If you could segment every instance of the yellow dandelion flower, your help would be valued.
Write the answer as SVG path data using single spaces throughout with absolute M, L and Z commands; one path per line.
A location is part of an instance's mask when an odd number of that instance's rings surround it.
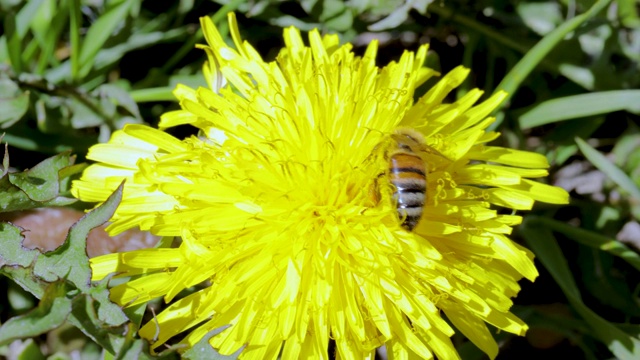
M 188 331 L 180 343 L 188 349 L 212 329 L 229 326 L 211 338 L 210 344 L 222 354 L 231 354 L 242 348 L 243 359 L 326 358 L 332 340 L 341 359 L 373 358 L 376 349 L 384 344 L 395 359 L 426 358 L 454 359 L 459 357 L 450 339 L 456 328 L 493 359 L 499 350 L 485 324 L 522 336 L 528 327 L 509 311 L 521 277 L 532 280 L 538 275 L 530 252 L 507 238 L 522 217 L 500 213 L 495 208 L 530 209 L 534 201 L 566 204 L 569 195 L 561 189 L 530 180 L 546 176 L 547 161 L 543 155 L 486 145 L 500 135 L 485 130 L 494 119 L 488 116 L 506 95 L 500 93 L 475 106 L 483 92 L 474 89 L 452 104 L 441 103 L 447 94 L 464 81 L 469 70 L 459 67 L 447 74 L 421 98 L 414 102 L 414 90 L 437 73 L 423 66 L 427 52 L 426 45 L 379 69 L 375 64 L 377 44 L 372 41 L 361 58 L 353 54 L 350 44 L 340 45 L 338 37 L 311 31 L 306 46 L 297 28 L 284 29 L 285 46 L 273 62 L 265 62 L 251 45 L 241 40 L 234 14 L 228 16 L 234 47 L 226 44 L 209 18 L 202 18 L 208 59 L 205 72 L 210 88 L 177 87 L 181 109 L 162 116 L 161 129 L 189 123 L 200 130 L 200 135 L 180 140 L 158 129 L 132 124 L 115 133 L 109 143 L 93 146 L 87 157 L 96 161 L 73 186 L 73 194 L 84 201 L 101 202 L 126 178 L 123 199 L 109 228 L 113 234 L 135 226 L 161 236 L 179 236 L 182 241 L 178 248 L 146 249 L 97 257 L 91 260 L 94 281 L 113 273 L 135 278 L 111 289 L 111 299 L 129 307 L 161 296 L 171 304 L 138 332 L 156 348 L 176 335 Z M 397 210 L 398 195 L 389 178 L 389 157 L 397 151 L 409 152 L 411 166 L 425 167 L 427 200 L 410 214 Z M 407 129 L 411 129 L 410 140 L 417 143 L 407 149 L 397 145 Z M 203 283 L 202 289 L 174 301 L 179 291 Z M 411 169 L 401 168 L 398 176 L 415 176 Z M 415 215 L 415 227 L 406 221 Z

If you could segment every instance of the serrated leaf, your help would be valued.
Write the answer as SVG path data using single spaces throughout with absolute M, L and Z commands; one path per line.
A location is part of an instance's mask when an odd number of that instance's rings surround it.
M 590 327 L 592 335 L 601 340 L 618 359 L 630 360 L 640 358 L 640 340 L 630 337 L 614 325 L 601 317 L 586 306 L 581 299 L 581 295 L 570 270 L 567 262 L 552 232 L 545 227 L 530 220 L 526 219 L 521 226 L 521 232 L 527 243 L 558 284 L 574 309 L 586 322 Z
M 90 212 L 78 221 L 70 230 L 66 242 L 55 250 L 43 254 L 39 251 L 22 248 L 21 242 L 23 238 L 20 233 L 21 229 L 8 223 L 0 223 L 0 239 L 3 245 L 0 249 L 0 271 L 10 277 L 26 290 L 38 297 L 43 297 L 45 288 L 52 282 L 63 280 L 70 289 L 66 295 L 71 301 L 71 314 L 68 318 L 69 322 L 78 328 L 87 336 L 111 353 L 126 352 L 135 342 L 128 341 L 123 336 L 125 330 L 122 326 L 128 320 L 121 308 L 109 300 L 109 293 L 106 280 L 92 286 L 90 282 L 91 276 L 88 258 L 86 254 L 86 241 L 89 231 L 109 220 L 118 206 L 122 196 L 122 184 L 103 204 Z
M 208 333 L 191 348 L 183 353 L 182 356 L 184 359 L 197 360 L 213 359 L 214 360 L 224 360 L 237 359 L 244 348 L 240 349 L 233 354 L 228 356 L 219 354 L 209 343 L 209 339 L 222 331 L 226 329 L 226 327 L 221 328 L 215 329 Z
M 123 336 L 123 330 L 121 326 L 128 320 L 121 308 L 109 300 L 109 292 L 106 286 L 106 280 L 92 287 L 90 281 L 91 275 L 88 258 L 86 254 L 86 238 L 92 229 L 103 224 L 111 218 L 122 197 L 122 184 L 104 203 L 87 214 L 71 227 L 66 242 L 55 250 L 38 257 L 34 266 L 34 274 L 45 279 L 52 279 L 66 273 L 66 280 L 77 287 L 83 293 L 76 296 L 73 301 L 72 312 L 69 321 L 94 341 L 112 353 L 126 351 L 130 345 Z
M 126 334 L 124 342 L 119 351 L 113 358 L 115 360 L 119 360 L 138 359 L 142 360 L 165 359 L 173 358 L 173 353 L 169 353 L 158 357 L 150 355 L 149 342 L 135 337 L 137 328 L 133 324 L 129 324 Z
M 14 340 L 34 337 L 45 333 L 58 327 L 64 323 L 71 311 L 71 300 L 65 296 L 67 291 L 64 279 L 50 284 L 45 290 L 44 294 L 38 306 L 34 309 L 26 314 L 11 318 L 0 327 L 0 344 L 7 344 Z
M 69 154 L 59 154 L 43 161 L 31 169 L 18 173 L 10 173 L 9 178 L 10 182 L 25 193 L 33 201 L 45 202 L 53 199 L 59 194 L 59 190 L 58 174 L 59 170 L 72 164 Z
M 146 303 L 143 303 L 136 306 L 126 307 L 128 308 L 123 309 L 126 315 L 129 319 L 135 326 L 139 328 L 141 325 L 143 318 L 147 305 Z
M 0 270 L 4 267 L 28 267 L 32 265 L 39 252 L 36 250 L 27 249 L 22 246 L 22 241 L 24 238 L 21 233 L 24 229 L 5 222 L 0 222 L 0 242 L 3 246 L 0 246 Z M 42 293 L 33 295 L 35 295 L 40 298 Z
M 88 293 L 94 290 L 91 286 L 91 272 L 89 264 L 89 260 L 86 251 L 86 240 L 90 231 L 95 228 L 109 221 L 119 204 L 122 196 L 122 184 L 102 205 L 94 209 L 85 215 L 75 224 L 70 228 L 69 233 L 64 243 L 55 250 L 44 254 L 35 264 L 34 273 L 44 279 L 53 279 L 53 277 L 64 277 L 84 293 Z M 119 319 L 114 322 L 119 324 Z M 99 287 L 98 292 L 103 290 Z M 70 269 L 74 272 L 69 273 Z
M 109 297 L 109 291 L 107 287 L 109 281 L 105 280 L 93 286 L 90 292 L 91 298 L 101 305 L 97 310 L 98 311 L 97 315 L 101 322 L 110 326 L 117 326 L 122 324 L 127 318 L 122 308 L 111 301 Z
M 131 344 L 123 336 L 123 330 L 121 326 L 128 320 L 121 308 L 109 300 L 109 293 L 106 286 L 107 280 L 92 286 L 89 281 L 91 276 L 88 259 L 86 253 L 86 238 L 91 230 L 109 220 L 118 206 L 122 197 L 123 184 L 100 206 L 96 208 L 83 217 L 71 228 L 66 242 L 56 252 L 69 243 L 69 250 L 80 262 L 80 270 L 74 270 L 77 274 L 70 273 L 68 279 L 86 293 L 74 298 L 72 316 L 68 320 L 97 343 L 113 354 L 119 352 L 126 351 Z M 74 262 L 64 257 L 65 252 L 60 252 L 55 254 L 52 265 L 57 266 L 59 271 L 63 271 L 65 267 L 73 267 Z
M 72 306 L 72 312 L 69 318 L 69 322 L 78 328 L 91 339 L 111 353 L 116 353 L 121 346 L 123 339 L 123 328 L 117 325 L 111 326 L 102 321 L 96 311 L 100 309 L 103 305 L 111 304 L 112 311 L 102 312 L 110 317 L 118 314 L 117 305 L 110 303 L 103 303 L 96 301 L 89 296 L 82 294 L 75 297 Z M 119 325 L 126 323 L 126 318 L 120 309 L 120 317 L 124 318 Z
M 83 166 L 72 166 L 75 159 L 65 152 L 54 156 L 43 161 L 30 170 L 18 173 L 8 173 L 0 178 L 0 191 L 3 195 L 0 199 L 0 212 L 5 212 L 31 209 L 39 207 L 68 205 L 78 200 L 62 195 L 68 192 L 69 182 L 68 177 L 81 170 Z

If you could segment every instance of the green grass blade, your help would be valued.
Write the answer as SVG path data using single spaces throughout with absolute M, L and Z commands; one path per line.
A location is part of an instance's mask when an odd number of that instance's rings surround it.
M 89 73 L 94 63 L 96 56 L 119 24 L 124 20 L 134 1 L 132 0 L 124 0 L 111 8 L 100 16 L 90 27 L 83 42 L 80 53 L 80 67 L 78 75 L 83 78 Z
M 543 38 L 530 50 L 523 57 L 504 78 L 494 92 L 505 91 L 509 94 L 504 100 L 503 104 L 508 102 L 524 80 L 532 71 L 551 51 L 558 44 L 572 31 L 573 31 L 586 21 L 604 9 L 612 0 L 598 0 L 588 11 L 565 22 Z
M 6 43 L 7 54 L 12 66 L 14 73 L 20 73 L 25 71 L 25 55 L 24 50 L 25 38 L 32 20 L 35 15 L 42 0 L 34 0 L 26 3 L 17 13 L 7 12 L 3 13 L 4 36 Z
M 521 116 L 518 121 L 521 129 L 526 129 L 560 121 L 596 115 L 609 113 L 614 111 L 625 110 L 636 114 L 640 114 L 640 90 L 619 90 L 617 91 L 607 91 L 570 96 L 551 100 L 541 103 Z
M 43 75 L 50 63 L 53 66 L 58 66 L 59 62 L 55 55 L 56 45 L 64 28 L 64 25 L 67 23 L 69 14 L 68 9 L 64 9 L 55 15 L 52 20 L 45 37 L 44 43 L 42 47 L 42 51 L 38 60 L 37 67 L 35 73 Z
M 530 247 L 561 288 L 574 309 L 585 321 L 590 327 L 592 335 L 601 340 L 618 359 L 630 360 L 640 358 L 640 341 L 628 335 L 611 323 L 601 317 L 586 306 L 583 302 L 566 260 L 552 232 L 544 227 L 536 226 L 535 222 L 525 220 L 521 228 L 524 237 Z
M 526 53 L 520 61 L 513 67 L 496 88 L 494 93 L 504 90 L 509 94 L 494 112 L 494 114 L 499 114 L 504 104 L 508 104 L 511 98 L 529 74 L 540 64 L 545 62 L 545 58 L 553 49 L 557 45 L 572 31 L 573 31 L 586 21 L 600 12 L 609 4 L 611 0 L 599 0 L 586 12 L 567 21 L 548 34 Z M 488 131 L 495 131 L 503 121 L 497 117 L 495 122 L 488 127 Z
M 630 178 L 627 174 L 626 174 L 612 162 L 599 152 L 589 145 L 583 140 L 579 138 L 575 138 L 576 142 L 581 151 L 590 162 L 597 168 L 605 174 L 621 188 L 630 194 L 634 199 L 640 199 L 640 190 Z
M 80 0 L 71 0 L 71 4 L 69 8 L 70 12 L 70 38 L 71 50 L 70 54 L 71 70 L 71 79 L 79 79 L 80 57 L 81 50 L 80 35 L 80 27 L 82 22 L 80 6 Z
M 32 22 L 37 14 L 39 8 L 44 0 L 33 0 L 25 3 L 25 4 L 16 15 L 16 25 L 17 31 L 21 39 L 25 36 Z
M 33 31 L 33 24 L 38 22 L 37 16 L 43 0 L 35 0 L 26 2 L 25 6 L 16 14 L 16 25 L 17 33 L 21 40 L 25 39 L 25 37 L 30 27 Z M 30 63 L 38 47 L 36 42 L 32 40 L 31 45 L 27 51 L 23 50 L 22 57 L 22 62 L 26 64 Z
M 22 40 L 18 32 L 16 23 L 15 18 L 12 14 L 7 14 L 4 19 L 4 36 L 6 37 L 7 51 L 10 62 L 14 72 L 18 73 L 22 72 L 23 67 L 21 54 L 22 52 Z
M 533 216 L 528 216 L 531 222 L 539 223 L 552 230 L 561 233 L 575 241 L 581 244 L 610 253 L 621 258 L 640 271 L 640 254 L 627 247 L 624 243 L 597 233 L 563 223 L 549 218 Z

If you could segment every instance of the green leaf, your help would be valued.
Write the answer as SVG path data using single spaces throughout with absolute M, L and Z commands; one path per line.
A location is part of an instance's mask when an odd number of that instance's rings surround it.
M 34 37 L 38 42 L 41 47 L 45 46 L 48 32 L 50 31 L 54 18 L 58 12 L 64 12 L 64 10 L 60 10 L 55 2 L 50 0 L 40 0 L 36 1 L 30 1 L 30 5 L 33 3 L 35 10 L 29 14 L 29 19 L 24 21 L 28 21 Z
M 16 24 L 15 14 L 11 12 L 6 12 L 3 21 L 5 37 L 6 37 L 6 45 L 11 65 L 15 73 L 19 73 L 23 71 L 22 56 L 22 38 L 20 35 L 18 28 L 18 24 Z
M 65 296 L 67 290 L 65 284 L 65 280 L 61 280 L 52 283 L 45 289 L 43 298 L 35 309 L 26 314 L 11 318 L 0 327 L 0 344 L 7 344 L 14 340 L 34 337 L 45 333 L 58 327 L 64 323 L 71 311 L 71 300 Z
M 575 138 L 576 142 L 578 146 L 587 159 L 596 167 L 605 174 L 621 188 L 630 194 L 634 199 L 640 199 L 640 190 L 626 174 L 608 159 L 580 138 Z
M 70 300 L 71 311 L 68 321 L 101 346 L 113 354 L 130 354 L 130 349 L 137 348 L 142 349 L 140 342 L 131 338 L 136 331 L 134 324 L 123 326 L 128 320 L 121 308 L 110 301 L 107 280 L 91 285 L 91 272 L 86 251 L 86 238 L 91 230 L 109 220 L 118 206 L 122 196 L 122 184 L 103 204 L 90 212 L 73 225 L 65 242 L 55 250 L 43 254 L 37 250 L 26 249 L 22 247 L 21 229 L 8 223 L 0 223 L 0 240 L 3 245 L 0 249 L 0 272 L 7 275 L 26 290 L 40 298 L 44 296 L 49 284 L 64 280 L 67 287 L 66 298 Z M 129 337 L 122 337 L 125 333 L 130 333 Z M 134 358 L 146 358 L 141 355 Z
M 8 173 L 9 169 L 9 154 L 8 145 L 6 142 L 4 145 L 5 149 L 2 161 L 2 173 L 0 176 L 0 178 L 4 178 Z M 0 144 L 4 136 L 4 133 L 3 136 L 0 136 Z
M 541 329 L 561 335 L 580 348 L 583 352 L 584 360 L 596 360 L 598 359 L 593 348 L 588 343 L 591 339 L 582 335 L 589 326 L 581 319 L 577 319 L 564 313 L 565 306 L 567 314 L 571 311 L 568 305 L 559 303 L 524 308 L 529 311 L 528 317 L 522 317 L 521 312 L 518 307 L 514 306 L 512 312 L 526 322 L 530 328 L 527 333 L 527 339 L 536 341 L 530 337 L 536 337 L 535 331 Z M 546 337 L 543 335 L 536 335 L 539 337 Z
M 10 127 L 22 118 L 29 108 L 30 98 L 28 91 L 22 92 L 14 82 L 7 78 L 0 76 L 0 128 L 6 129 Z
M 617 358 L 625 360 L 640 359 L 640 340 L 627 335 L 613 324 L 607 321 L 591 310 L 583 303 L 580 293 L 564 256 L 552 232 L 534 221 L 526 219 L 521 228 L 521 232 L 530 248 L 534 251 L 536 255 L 558 284 L 574 309 L 586 322 L 590 327 L 591 333 L 606 345 Z
M 25 3 L 16 16 L 16 24 L 18 35 L 20 39 L 24 38 L 41 5 L 44 0 L 30 0 Z
M 34 307 L 36 303 L 34 296 L 20 287 L 16 283 L 10 282 L 7 291 L 7 299 L 12 309 L 18 313 L 22 313 Z
M 209 339 L 222 331 L 226 329 L 226 327 L 222 327 L 224 328 L 214 329 L 208 333 L 190 349 L 184 352 L 185 353 L 181 356 L 185 359 L 196 360 L 203 360 L 207 359 L 218 360 L 222 360 L 237 359 L 243 349 L 243 348 L 240 349 L 233 354 L 228 356 L 219 354 L 209 343 Z
M 69 1 L 65 2 L 57 2 L 49 1 L 45 6 L 41 7 L 42 12 L 47 11 L 43 8 L 47 6 L 51 6 L 51 12 L 53 12 L 53 18 L 50 20 L 44 20 L 48 18 L 46 15 L 39 16 L 38 23 L 33 25 L 34 36 L 41 41 L 42 52 L 39 56 L 37 67 L 34 72 L 41 76 L 49 65 L 58 66 L 58 60 L 55 56 L 56 47 L 63 31 L 66 31 L 66 26 L 69 22 Z M 70 35 L 73 40 L 73 30 Z M 41 28 L 39 24 L 45 24 Z M 68 80 L 69 78 L 64 79 Z
M 611 0 L 597 0 L 594 4 L 588 11 L 569 20 L 558 27 L 543 38 L 523 56 L 521 60 L 513 67 L 496 88 L 495 92 L 506 91 L 509 95 L 504 99 L 503 104 L 507 103 L 533 69 L 561 42 L 562 42 L 569 33 L 575 30 L 586 21 L 593 17 L 605 8 L 609 4 Z
M 427 10 L 427 6 L 433 2 L 433 0 L 411 0 L 405 1 L 393 5 L 398 5 L 400 6 L 395 6 L 388 16 L 369 26 L 369 30 L 374 31 L 379 31 L 396 28 L 406 21 L 409 16 L 409 12 L 414 9 L 421 14 L 425 14 Z M 389 3 L 391 2 L 380 2 L 380 4 Z M 358 5 L 351 5 L 354 6 Z
M 640 254 L 627 247 L 625 244 L 616 240 L 594 232 L 566 224 L 549 218 L 534 216 L 526 216 L 532 222 L 538 223 L 556 232 L 561 233 L 575 241 L 586 246 L 610 253 L 623 259 L 640 271 Z
M 100 16 L 91 26 L 88 30 L 80 49 L 78 78 L 84 78 L 90 71 L 94 64 L 95 58 L 98 53 L 104 46 L 106 42 L 112 35 L 115 30 L 126 17 L 126 15 L 135 1 L 133 0 L 121 0 L 118 2 L 112 2 L 116 4 Z
M 563 11 L 559 3 L 549 1 L 547 2 L 526 2 L 518 3 L 516 7 L 516 11 L 524 23 L 532 30 L 538 34 L 543 36 L 555 29 L 563 20 Z
M 54 252 L 46 254 L 48 259 L 42 263 L 43 266 L 56 267 L 55 272 L 60 272 L 66 269 L 73 269 L 68 276 L 69 281 L 84 293 L 74 299 L 72 314 L 69 321 L 78 328 L 90 338 L 113 354 L 127 352 L 141 340 L 131 341 L 130 336 L 136 331 L 130 326 L 121 327 L 128 320 L 121 308 L 110 301 L 107 286 L 108 279 L 91 286 L 90 279 L 91 275 L 88 258 L 86 254 L 86 239 L 90 231 L 94 228 L 101 225 L 110 219 L 118 206 L 122 197 L 122 192 L 123 184 L 100 206 L 90 212 L 82 218 L 71 228 L 66 242 Z M 45 270 L 51 273 L 50 269 Z
M 39 207 L 67 205 L 76 202 L 76 199 L 65 196 L 70 186 L 69 177 L 81 171 L 86 165 L 73 166 L 75 159 L 67 153 L 63 153 L 44 160 L 33 168 L 23 172 L 6 174 L 0 178 L 0 191 L 3 195 L 0 199 L 0 212 L 4 212 L 31 209 Z
M 85 134 L 84 138 L 77 134 L 73 134 L 69 129 L 70 134 L 44 134 L 29 128 L 26 126 L 20 126 L 24 122 L 20 122 L 13 127 L 9 131 L 3 139 L 12 146 L 18 148 L 34 151 L 46 154 L 58 153 L 73 150 L 79 153 L 84 153 L 91 146 L 97 143 L 97 136 L 93 134 Z
M 114 84 L 105 84 L 96 88 L 91 94 L 100 99 L 102 104 L 107 102 L 118 108 L 125 110 L 136 119 L 142 119 L 136 102 L 132 98 L 130 94 L 130 90 Z
M 80 27 L 82 23 L 82 20 L 80 0 L 70 0 L 70 4 L 69 8 L 70 14 L 70 42 L 71 46 L 70 63 L 71 68 L 70 73 L 72 79 L 78 79 L 82 77 L 79 74 L 81 63 L 81 49 L 82 45 L 80 39 Z
M 100 287 L 96 288 L 91 287 L 91 272 L 86 251 L 86 238 L 91 230 L 105 223 L 110 219 L 118 205 L 121 197 L 121 186 L 104 204 L 88 213 L 72 226 L 65 242 L 53 251 L 42 253 L 38 250 L 27 249 L 22 246 L 23 237 L 21 233 L 22 229 L 8 223 L 0 222 L 0 239 L 3 245 L 0 249 L 0 261 L 1 269 L 25 289 L 31 292 L 38 298 L 42 298 L 44 289 L 34 289 L 34 285 L 45 283 L 52 283 L 64 279 L 73 286 L 84 293 L 89 293 L 94 291 L 98 294 L 104 289 Z M 31 268 L 32 272 L 30 280 L 19 276 L 11 276 L 16 268 Z M 118 318 L 114 320 L 104 319 L 113 324 L 122 324 L 123 313 Z M 19 275 L 25 274 L 22 271 Z
M 63 168 L 72 165 L 72 160 L 68 154 L 60 154 L 45 160 L 29 170 L 22 172 L 9 174 L 9 181 L 27 195 L 30 200 L 42 202 L 48 201 L 54 199 L 60 193 L 59 184 L 58 171 Z
M 622 23 L 626 27 L 631 28 L 635 27 L 636 28 L 640 27 L 640 19 L 637 6 L 637 1 L 631 0 L 617 0 L 618 9 L 618 15 Z
M 118 314 L 118 310 L 116 305 L 109 302 L 99 302 L 84 294 L 75 296 L 72 307 L 72 315 L 69 319 L 69 322 L 81 330 L 88 337 L 111 353 L 115 353 L 121 348 L 124 341 L 123 335 L 126 331 L 117 325 L 123 325 L 126 320 L 125 318 L 120 324 L 113 324 L 105 323 L 96 312 L 96 309 L 100 310 L 103 305 L 109 306 L 113 308 L 108 311 L 101 311 L 109 317 L 119 317 L 126 318 L 120 309 Z
M 45 358 L 40 349 L 40 346 L 32 339 L 28 339 L 24 341 L 19 343 L 19 346 L 15 347 L 11 346 L 10 354 L 14 359 L 19 360 L 44 360 Z
M 19 268 L 25 268 L 31 266 L 34 261 L 39 254 L 38 250 L 33 250 L 22 247 L 22 243 L 23 237 L 21 233 L 23 229 L 6 222 L 0 222 L 0 242 L 3 246 L 0 246 L 0 270 L 9 271 Z M 44 292 L 42 291 L 36 292 L 29 288 L 22 287 L 34 294 L 36 297 L 41 298 Z
M 558 145 L 555 149 L 550 152 L 553 154 L 554 163 L 558 165 L 564 164 L 570 158 L 577 153 L 578 149 L 577 145 Z
M 143 303 L 138 305 L 125 308 L 123 310 L 129 320 L 138 328 L 140 327 L 147 307 L 147 303 Z
M 620 90 L 618 91 L 609 91 L 592 93 L 570 96 L 551 100 L 541 103 L 518 118 L 520 128 L 525 129 L 565 120 L 610 113 L 616 111 L 625 110 L 636 114 L 640 114 L 640 90 Z
M 615 157 L 615 163 L 623 167 L 628 171 L 632 171 L 636 169 L 640 169 L 640 133 L 632 132 L 634 133 L 624 134 L 618 138 L 612 152 Z
M 618 271 L 615 270 L 614 257 L 605 252 L 592 250 L 588 250 L 579 252 L 578 262 L 582 276 L 582 282 L 585 288 L 594 298 L 599 300 L 601 304 L 613 309 L 623 312 L 625 316 L 634 317 L 640 316 L 640 307 L 634 294 L 628 283 L 629 279 Z

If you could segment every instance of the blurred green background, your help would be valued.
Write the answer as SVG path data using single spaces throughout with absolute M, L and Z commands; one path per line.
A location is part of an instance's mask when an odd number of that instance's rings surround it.
M 382 66 L 424 43 L 430 43 L 428 65 L 444 73 L 461 64 L 471 68 L 472 74 L 450 101 L 475 87 L 485 90 L 485 97 L 502 88 L 512 95 L 497 113 L 493 128 L 503 134 L 496 144 L 545 154 L 552 165 L 548 181 L 571 191 L 571 204 L 561 207 L 541 204 L 528 214 L 512 238 L 534 250 L 541 275 L 534 283 L 524 282 L 513 311 L 532 327 L 524 339 L 496 332 L 501 349 L 498 359 L 579 358 L 589 359 L 640 358 L 640 275 L 640 116 L 640 1 L 438 1 L 416 0 L 200 1 L 0 0 L 0 134 L 8 145 L 9 158 L 3 162 L 3 179 L 0 183 L 0 213 L 68 203 L 68 179 L 82 170 L 82 165 L 73 166 L 68 154 L 77 156 L 76 163 L 83 163 L 88 147 L 104 140 L 126 123 L 156 124 L 161 113 L 178 108 L 171 92 L 178 82 L 194 87 L 206 86 L 201 71 L 205 53 L 193 46 L 204 41 L 197 18 L 210 15 L 227 37 L 226 12 L 236 11 L 243 38 L 253 44 L 266 60 L 273 60 L 282 43 L 282 27 L 291 26 L 339 34 L 343 42 L 351 42 L 359 55 L 373 38 L 380 41 L 378 63 Z M 41 327 L 28 334 L 8 336 L 0 327 L 0 355 L 23 359 L 71 359 L 74 353 L 84 359 L 111 357 L 72 326 L 66 325 L 53 330 Z M 20 173 L 55 155 L 69 161 L 55 169 L 67 169 L 51 179 L 56 185 L 49 197 L 18 199 L 9 184 L 7 170 Z M 38 302 L 12 274 L 2 271 L 12 279 L 0 277 L 0 321 L 4 324 L 38 306 Z M 454 339 L 463 359 L 482 359 L 486 356 L 458 334 Z M 191 128 L 171 129 L 179 137 L 190 133 Z

